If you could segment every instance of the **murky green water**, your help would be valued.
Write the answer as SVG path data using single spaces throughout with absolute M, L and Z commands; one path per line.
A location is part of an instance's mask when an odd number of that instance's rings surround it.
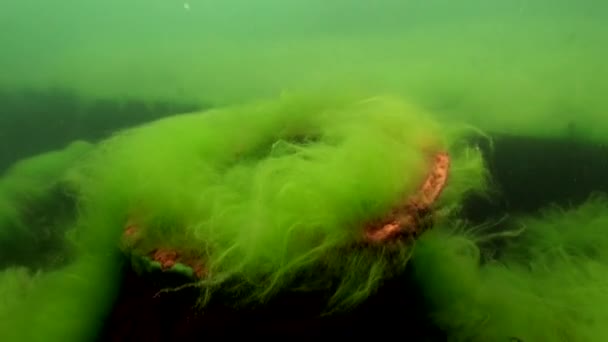
M 602 138 L 608 130 L 605 120 L 608 71 L 606 65 L 607 6 L 600 1 L 536 0 L 492 1 L 340 0 L 263 0 L 257 1 L 179 0 L 79 1 L 58 0 L 54 1 L 7 1 L 0 4 L 0 40 L 2 46 L 0 86 L 5 89 L 63 87 L 88 97 L 135 97 L 142 100 L 201 101 L 208 103 L 226 103 L 298 90 L 348 88 L 375 92 L 390 91 L 404 94 L 443 111 L 446 116 L 464 118 L 487 129 L 532 134 L 562 134 L 573 120 L 593 137 Z
M 444 131 L 447 149 L 461 147 L 449 129 L 464 123 L 491 137 L 492 143 L 481 146 L 487 166 L 478 163 L 476 145 L 454 164 L 456 188 L 481 187 L 481 171 L 487 169 L 494 179 L 490 191 L 450 224 L 468 217 L 477 223 L 503 216 L 536 215 L 520 221 L 545 238 L 522 240 L 522 250 L 515 248 L 504 267 L 479 267 L 455 250 L 463 246 L 440 233 L 427 241 L 418 263 L 438 270 L 411 276 L 429 287 L 429 302 L 437 305 L 434 322 L 456 339 L 492 342 L 496 336 L 543 342 L 548 336 L 566 341 L 602 341 L 607 332 L 596 323 L 608 317 L 608 310 L 596 308 L 596 303 L 608 303 L 605 288 L 608 260 L 602 251 L 607 208 L 602 200 L 585 202 L 590 194 L 608 192 L 603 176 L 608 167 L 608 4 L 598 0 L 52 0 L 4 1 L 0 6 L 0 173 L 0 340 L 77 341 L 118 331 L 125 319 L 118 312 L 108 318 L 118 295 L 129 303 L 113 249 L 117 244 L 103 226 L 119 222 L 143 205 L 159 211 L 157 221 L 176 220 L 195 230 L 211 221 L 244 224 L 245 218 L 225 219 L 225 211 L 209 206 L 191 191 L 199 190 L 229 208 L 233 183 L 203 183 L 203 176 L 191 170 L 205 163 L 220 163 L 227 175 L 210 173 L 209 179 L 238 179 L 240 187 L 265 188 L 247 175 L 256 156 L 246 148 L 267 151 L 261 141 L 283 142 L 270 127 L 281 127 L 281 115 L 264 117 L 255 107 L 243 107 L 256 120 L 206 122 L 212 129 L 198 131 L 178 114 L 306 94 L 325 95 L 327 99 L 344 95 L 365 97 L 391 95 L 421 107 Z M 390 150 L 428 142 L 408 139 L 389 129 L 393 121 L 371 120 L 359 131 L 322 121 L 340 133 L 380 138 L 377 146 Z M 109 153 L 81 169 L 70 164 L 122 129 L 175 115 L 177 120 L 107 146 Z M 330 159 L 320 159 L 319 178 L 354 165 L 368 167 L 351 151 L 367 152 L 370 161 L 382 157 L 357 145 L 355 137 Z M 313 112 L 329 103 L 286 102 L 284 110 L 298 118 L 293 129 L 311 141 L 325 143 L 323 133 L 305 131 L 319 122 L 299 115 L 307 107 Z M 540 208 L 556 203 L 583 206 L 565 217 L 541 214 Z M 265 222 L 263 212 L 276 205 L 289 213 L 301 204 L 251 204 L 251 216 Z M 523 255 L 555 267 L 554 277 L 514 261 Z M 548 226 L 567 231 L 584 221 L 588 238 L 547 233 Z M 555 265 L 546 261 L 554 255 L 539 252 L 574 240 Z M 225 146 L 227 155 L 246 155 L 247 162 L 225 165 L 215 146 Z M 361 179 L 373 178 L 377 170 L 341 178 L 344 184 L 365 184 Z M 309 208 L 315 226 L 340 221 Z M 308 148 L 298 137 L 285 137 L 289 151 Z M 422 125 L 408 127 L 408 137 L 435 131 Z M 326 180 L 316 194 L 341 193 Z M 465 280 L 443 288 L 455 271 Z M 290 179 L 286 180 L 270 197 L 288 192 Z M 371 271 L 369 276 L 352 276 L 371 282 L 383 277 Z M 512 294 L 514 304 L 499 297 L 499 290 Z M 355 193 L 367 207 L 369 193 Z M 575 302 L 583 303 L 580 310 L 563 309 Z M 540 308 L 525 317 L 524 305 Z M 380 139 L 399 135 L 399 144 Z M 487 328 L 474 328 L 489 315 Z M 259 107 L 274 113 L 274 104 L 264 104 Z M 16 161 L 41 156 L 12 168 Z M 566 325 L 565 332 L 543 333 Z M 258 177 L 277 181 L 267 172 Z M 456 306 L 472 307 L 470 315 Z M 370 183 L 388 190 L 388 183 Z M 511 327 L 500 320 L 517 320 Z M 574 291 L 557 284 L 573 284 Z M 327 156 L 316 149 L 312 156 Z M 450 263 L 433 262 L 449 257 Z

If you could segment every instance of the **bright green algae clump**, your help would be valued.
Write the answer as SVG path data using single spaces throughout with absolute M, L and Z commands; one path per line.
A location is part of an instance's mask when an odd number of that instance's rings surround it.
M 498 256 L 485 255 L 482 240 L 488 237 L 483 232 L 467 233 L 462 230 L 439 228 L 422 237 L 417 245 L 412 260 L 417 280 L 430 304 L 432 315 L 436 322 L 449 333 L 452 341 L 506 341 L 510 339 L 524 341 L 608 341 L 608 233 L 608 200 L 594 197 L 582 205 L 571 209 L 551 208 L 538 217 L 519 218 L 520 227 L 525 228 L 519 235 L 508 239 L 505 247 Z
M 0 338 L 4 341 L 88 341 L 94 339 L 115 299 L 123 259 L 118 248 L 126 246 L 133 254 L 146 255 L 157 247 L 192 251 L 202 258 L 207 273 L 200 283 L 202 304 L 219 290 L 231 293 L 235 304 L 262 302 L 283 290 L 314 290 L 329 291 L 331 309 L 346 309 L 366 299 L 384 279 L 404 269 L 412 251 L 408 244 L 361 248 L 364 223 L 387 214 L 392 207 L 417 190 L 426 176 L 434 153 L 445 150 L 453 158 L 449 183 L 435 209 L 446 214 L 456 209 L 467 192 L 485 190 L 486 173 L 480 152 L 466 141 L 470 130 L 459 127 L 445 127 L 425 111 L 395 98 L 377 98 L 361 101 L 346 97 L 292 97 L 172 117 L 121 132 L 95 146 L 82 142 L 20 162 L 2 178 L 2 243 L 13 251 L 30 251 L 29 262 L 41 256 L 28 244 L 50 231 L 62 237 L 61 247 L 50 254 L 63 260 L 40 268 L 16 263 L 0 271 Z M 49 209 L 49 224 L 37 225 L 23 219 L 32 207 Z M 125 243 L 124 233 L 129 224 L 137 227 L 144 240 L 136 244 Z M 63 200 L 73 209 L 57 216 L 53 204 Z
M 86 142 L 75 142 L 63 149 L 32 157 L 19 162 L 9 169 L 0 181 L 0 248 L 0 341 L 89 341 L 94 340 L 114 300 L 119 282 L 120 256 L 112 231 L 89 219 L 89 215 L 78 216 L 77 201 L 79 190 L 79 164 L 94 147 Z
M 96 146 L 79 141 L 63 149 L 19 162 L 0 181 L 0 241 L 4 260 L 18 251 L 32 251 L 31 261 L 39 255 L 26 244 L 50 229 L 63 236 L 67 260 L 61 265 L 50 265 L 37 272 L 27 267 L 5 267 L 0 271 L 0 341 L 88 341 L 94 338 L 115 299 L 122 256 L 118 253 L 127 227 L 136 227 L 143 239 L 140 243 L 121 245 L 142 256 L 159 247 L 193 251 L 203 259 L 207 273 L 200 283 L 202 303 L 218 290 L 232 292 L 235 305 L 263 301 L 284 290 L 325 290 L 331 292 L 330 308 L 349 308 L 367 298 L 383 280 L 409 265 L 428 303 L 433 320 L 448 333 L 451 341 L 605 341 L 608 337 L 608 253 L 608 200 L 595 197 L 576 209 L 551 208 L 538 217 L 518 218 L 522 231 L 497 233 L 461 226 L 453 218 L 465 196 L 472 191 L 485 191 L 487 174 L 479 151 L 466 139 L 471 130 L 437 122 L 428 112 L 393 97 L 375 98 L 363 101 L 331 97 L 290 97 L 198 113 L 175 116 L 122 132 Z M 384 215 L 397 203 L 417 190 L 428 171 L 430 156 L 439 151 L 448 151 L 452 165 L 447 187 L 433 209 L 439 215 L 437 225 L 412 245 L 402 244 L 360 248 L 364 222 Z M 25 214 L 32 207 L 51 208 L 59 193 L 68 194 L 75 207 L 70 218 L 53 219 L 42 225 L 34 225 Z
M 67 216 L 66 212 L 58 213 L 64 209 L 57 203 L 69 195 L 70 186 L 74 185 L 68 170 L 75 165 L 94 147 L 90 144 L 82 141 L 76 141 L 61 150 L 49 152 L 19 161 L 7 170 L 0 179 L 0 268 L 15 259 L 31 259 L 28 255 L 37 251 L 41 240 L 49 239 L 49 235 L 58 230 L 56 226 L 63 223 L 59 216 Z M 57 211 L 49 214 L 48 210 Z M 43 237 L 39 232 L 45 232 Z
M 404 266 L 410 255 L 408 246 L 364 249 L 351 247 L 362 238 L 364 222 L 384 215 L 396 204 L 418 189 L 429 170 L 429 162 L 437 151 L 448 151 L 453 157 L 453 172 L 442 201 L 456 204 L 466 192 L 484 189 L 485 171 L 479 151 L 464 144 L 464 130 L 444 127 L 424 111 L 394 98 L 375 98 L 359 102 L 346 97 L 284 97 L 275 101 L 262 101 L 248 105 L 176 116 L 123 132 L 103 143 L 86 168 L 88 177 L 83 184 L 83 204 L 96 228 L 122 232 L 129 222 L 134 223 L 144 237 L 142 243 L 131 247 L 139 254 L 147 254 L 159 247 L 196 251 L 203 260 L 207 274 L 199 284 L 205 300 L 216 289 L 238 292 L 237 302 L 264 301 L 280 290 L 299 289 L 334 290 L 331 306 L 344 307 L 356 304 L 372 293 L 383 279 Z

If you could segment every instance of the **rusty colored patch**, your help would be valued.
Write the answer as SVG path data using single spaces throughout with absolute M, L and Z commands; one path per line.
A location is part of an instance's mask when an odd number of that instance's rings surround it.
M 194 274 L 199 280 L 208 274 L 207 269 L 205 268 L 203 260 L 194 253 L 188 253 L 164 247 L 155 249 L 145 255 L 153 261 L 159 262 L 162 270 L 167 270 L 172 268 L 176 263 L 180 263 L 192 268 Z M 141 226 L 132 220 L 128 220 L 123 231 L 123 243 L 126 243 L 127 248 L 131 249 L 143 238 Z
M 366 226 L 365 231 L 365 240 L 371 242 L 381 242 L 392 241 L 402 237 L 410 238 L 414 238 L 423 232 L 429 226 L 428 221 L 431 215 L 431 206 L 439 197 L 447 182 L 450 165 L 450 159 L 448 153 L 442 152 L 436 154 L 430 171 L 418 192 L 412 196 L 401 206 L 392 211 L 386 220 L 373 222 Z
M 161 264 L 161 269 L 166 270 L 172 268 L 176 263 L 180 263 L 185 265 L 191 268 L 195 276 L 200 279 L 207 275 L 207 271 L 204 265 L 204 262 L 199 258 L 189 256 L 185 253 L 181 253 L 175 250 L 164 248 L 160 248 L 150 253 L 150 257 Z
M 169 269 L 169 268 L 173 267 L 178 260 L 178 254 L 176 251 L 165 249 L 159 249 L 152 253 L 152 259 L 160 263 L 163 270 Z
M 366 226 L 364 238 L 368 242 L 379 243 L 397 240 L 403 238 L 415 238 L 430 226 L 429 222 L 432 217 L 431 206 L 439 197 L 447 182 L 450 166 L 450 156 L 446 153 L 442 152 L 435 155 L 430 171 L 418 191 L 390 213 L 384 220 L 372 222 Z M 171 269 L 178 262 L 191 268 L 195 276 L 200 279 L 209 275 L 202 258 L 195 253 L 189 253 L 185 251 L 179 251 L 169 248 L 157 248 L 146 255 L 153 260 L 160 263 L 163 270 Z M 141 239 L 142 230 L 140 226 L 130 219 L 125 226 L 123 236 L 127 240 L 136 242 Z
M 125 230 L 124 235 L 128 237 L 133 236 L 137 233 L 137 228 L 135 225 L 131 224 L 127 225 L 127 226 Z
M 416 199 L 418 206 L 427 208 L 431 206 L 438 198 L 445 186 L 446 185 L 450 166 L 450 159 L 448 153 L 438 153 L 435 157 L 434 163 L 431 171 L 423 184 L 419 193 L 419 198 Z

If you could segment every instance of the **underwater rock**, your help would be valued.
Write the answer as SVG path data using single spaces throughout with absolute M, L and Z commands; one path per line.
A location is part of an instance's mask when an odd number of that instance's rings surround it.
M 381 97 L 364 100 L 342 97 L 297 97 L 296 96 L 170 117 L 125 131 L 102 143 L 87 167 L 90 171 L 83 185 L 84 209 L 117 224 L 125 253 L 149 260 L 151 267 L 169 270 L 189 268 L 193 285 L 201 289 L 201 305 L 216 291 L 234 292 L 234 305 L 266 301 L 277 293 L 304 288 L 332 292 L 328 307 L 344 309 L 359 303 L 375 291 L 382 282 L 398 273 L 406 266 L 411 253 L 412 237 L 429 228 L 436 219 L 432 213 L 454 210 L 468 193 L 486 189 L 486 173 L 480 151 L 466 143 L 473 131 L 454 126 L 444 126 L 423 109 L 397 98 Z M 370 223 L 379 219 L 383 222 L 392 221 L 403 234 L 372 234 Z M 384 239 L 388 244 L 369 245 Z M 381 229 L 394 229 L 385 223 Z

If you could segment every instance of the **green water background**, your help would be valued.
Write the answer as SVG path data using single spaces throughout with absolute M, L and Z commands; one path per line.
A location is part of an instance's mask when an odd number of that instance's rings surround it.
M 576 135 L 603 142 L 608 131 L 606 90 L 608 73 L 607 60 L 608 3 L 596 0 L 515 0 L 511 1 L 489 0 L 403 0 L 255 0 L 123 0 L 53 1 L 33 0 L 29 1 L 4 1 L 0 4 L 1 90 L 65 88 L 85 98 L 137 99 L 149 102 L 160 101 L 219 104 L 239 102 L 262 96 L 273 96 L 287 91 L 348 89 L 374 93 L 392 92 L 404 95 L 431 108 L 447 119 L 464 120 L 491 131 L 542 136 Z M 59 117 L 62 113 L 47 113 Z

